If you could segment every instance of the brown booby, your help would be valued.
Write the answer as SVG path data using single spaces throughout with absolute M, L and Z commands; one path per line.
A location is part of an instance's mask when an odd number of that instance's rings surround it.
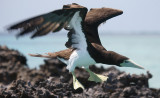
M 89 68 L 89 66 L 98 63 L 116 65 L 120 67 L 133 67 L 142 69 L 144 68 L 140 66 L 132 61 L 127 57 L 121 55 L 117 53 L 112 51 L 108 51 L 102 46 L 98 33 L 98 26 L 102 23 L 111 18 L 119 15 L 123 13 L 121 10 L 114 9 L 108 8 L 101 8 L 91 9 L 87 14 L 87 8 L 77 4 L 73 3 L 73 4 L 64 5 L 62 9 L 56 10 L 52 12 L 34 17 L 16 24 L 10 27 L 9 30 L 15 29 L 19 29 L 22 31 L 16 36 L 21 36 L 29 33 L 31 32 L 34 34 L 30 37 L 33 38 L 39 36 L 45 35 L 52 31 L 53 32 L 57 32 L 64 28 L 69 31 L 68 34 L 68 40 L 65 45 L 68 49 L 53 53 L 48 53 L 48 55 L 32 54 L 31 55 L 31 56 L 42 57 L 47 57 L 49 58 L 56 57 L 61 61 L 67 64 L 67 69 L 72 73 L 73 77 L 73 85 L 74 89 L 81 88 L 85 89 L 84 88 L 82 84 L 78 81 L 75 75 L 74 71 L 76 67 L 81 67 L 85 69 L 85 70 L 89 72 L 90 76 L 88 80 L 97 82 L 101 82 L 106 81 L 108 77 L 94 73 Z

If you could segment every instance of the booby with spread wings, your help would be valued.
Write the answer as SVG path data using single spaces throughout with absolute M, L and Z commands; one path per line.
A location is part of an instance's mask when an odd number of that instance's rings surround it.
M 119 15 L 123 13 L 121 10 L 111 9 L 112 8 L 107 8 L 91 9 L 87 14 L 87 8 L 74 3 L 72 4 L 64 5 L 62 9 L 56 10 L 52 12 L 35 17 L 16 24 L 10 27 L 9 30 L 16 29 L 21 29 L 21 32 L 16 36 L 18 37 L 29 33 L 32 32 L 33 34 L 30 38 L 34 38 L 38 36 L 42 36 L 47 34 L 52 31 L 53 32 L 57 32 L 64 28 L 69 31 L 68 34 L 68 40 L 65 45 L 68 49 L 53 53 L 48 53 L 48 55 L 32 54 L 31 55 L 31 56 L 40 57 L 47 57 L 49 58 L 56 57 L 63 62 L 67 64 L 67 69 L 72 73 L 73 77 L 73 85 L 74 89 L 81 88 L 85 89 L 84 88 L 82 84 L 78 81 L 75 75 L 74 71 L 76 67 L 82 67 L 87 71 L 89 72 L 90 76 L 88 80 L 98 82 L 102 82 L 106 81 L 108 77 L 106 76 L 100 75 L 93 72 L 89 69 L 89 66 L 98 63 L 116 65 L 120 67 L 133 67 L 143 69 L 143 68 L 132 61 L 127 57 L 121 55 L 117 53 L 112 51 L 108 51 L 103 47 L 99 38 L 98 31 L 98 26 L 102 23 L 111 18 Z

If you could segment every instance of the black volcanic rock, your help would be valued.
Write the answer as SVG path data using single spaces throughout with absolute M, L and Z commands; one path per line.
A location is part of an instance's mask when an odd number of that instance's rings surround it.
M 160 90 L 158 89 L 149 88 L 148 80 L 153 77 L 152 76 L 148 71 L 146 75 L 143 74 L 139 75 L 134 74 L 132 75 L 120 71 L 114 67 L 111 67 L 107 69 L 102 68 L 104 67 L 98 68 L 95 66 L 91 66 L 90 69 L 95 72 L 101 74 L 105 75 L 109 77 L 107 81 L 103 83 L 97 83 L 88 81 L 89 74 L 84 70 L 78 67 L 75 71 L 77 77 L 80 82 L 84 85 L 86 89 L 84 90 L 80 89 L 76 90 L 73 89 L 72 82 L 72 75 L 66 69 L 66 65 L 61 62 L 57 59 L 56 58 L 45 60 L 44 64 L 40 65 L 40 69 L 29 69 L 26 63 L 26 58 L 20 53 L 18 51 L 9 49 L 5 46 L 0 46 L 0 98 L 46 98 L 69 97 L 76 97 L 83 98 L 81 97 L 98 98 L 133 98 L 137 98 L 141 97 L 146 98 L 159 98 L 160 96 Z

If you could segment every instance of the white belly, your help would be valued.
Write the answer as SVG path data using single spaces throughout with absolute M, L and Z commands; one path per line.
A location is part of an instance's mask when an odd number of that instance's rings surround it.
M 71 55 L 67 65 L 67 69 L 71 72 L 74 71 L 75 67 L 82 67 L 87 68 L 91 65 L 96 64 L 95 60 L 93 59 L 92 59 L 87 50 L 83 50 L 79 49 L 81 50 L 75 50 Z

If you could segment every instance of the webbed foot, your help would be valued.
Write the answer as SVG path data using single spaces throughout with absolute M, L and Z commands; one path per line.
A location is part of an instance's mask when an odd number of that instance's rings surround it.
M 99 82 L 103 82 L 107 80 L 109 78 L 106 76 L 100 75 L 95 73 L 88 69 L 85 69 L 89 72 L 90 76 L 88 79 L 90 81 L 95 81 L 96 83 Z
M 74 73 L 75 72 L 72 72 L 73 78 L 73 86 L 75 90 L 79 88 L 85 89 L 84 88 L 84 87 L 77 79 Z

